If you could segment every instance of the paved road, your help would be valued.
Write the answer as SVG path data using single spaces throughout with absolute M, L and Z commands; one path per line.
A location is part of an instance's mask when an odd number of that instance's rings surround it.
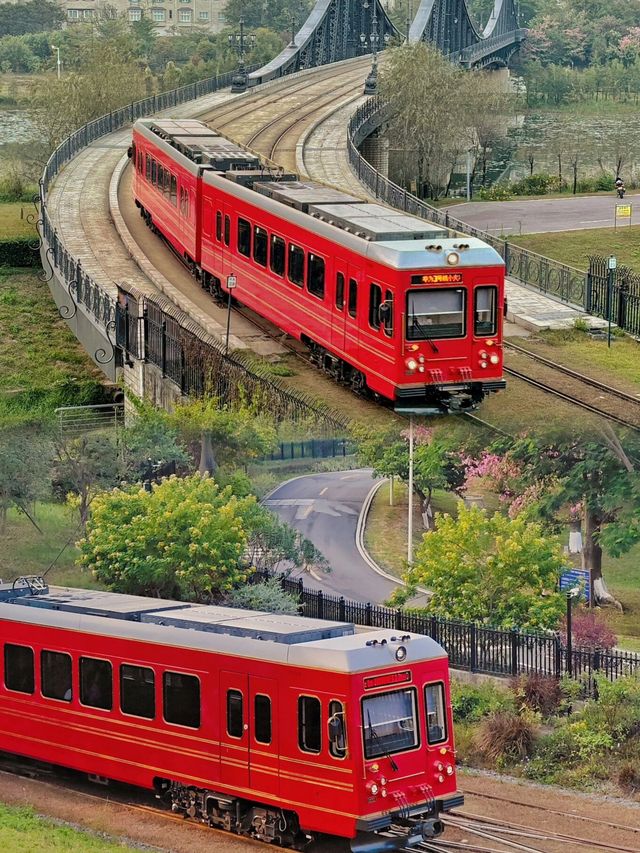
M 511 234 L 548 232 L 608 227 L 613 227 L 614 221 L 615 204 L 620 202 L 613 192 L 606 196 L 580 196 L 558 199 L 522 200 L 503 202 L 474 202 L 451 206 L 447 208 L 452 215 L 475 227 L 497 234 Z M 640 217 L 640 194 L 627 194 L 623 202 L 633 204 L 635 216 Z M 629 225 L 626 219 L 619 227 Z
M 332 571 L 323 575 L 320 582 L 308 576 L 304 577 L 305 585 L 356 600 L 383 603 L 397 585 L 374 572 L 356 548 L 356 528 L 363 502 L 375 482 L 369 470 L 320 473 L 295 479 L 278 487 L 264 503 L 304 535 L 324 554 L 331 566 Z

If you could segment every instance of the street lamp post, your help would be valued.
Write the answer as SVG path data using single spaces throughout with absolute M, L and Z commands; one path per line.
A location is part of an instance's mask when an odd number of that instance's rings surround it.
M 289 46 L 291 48 L 295 47 L 295 36 L 296 18 L 292 15 L 290 19 L 291 33 L 291 40 Z
M 471 158 L 472 150 L 470 147 L 467 151 L 466 172 L 466 200 L 469 201 L 471 200 Z
M 377 75 L 378 71 L 377 64 L 377 49 L 379 41 L 377 9 L 374 1 L 371 31 L 369 35 L 369 43 L 371 47 L 372 57 L 372 65 L 368 76 L 365 81 L 364 94 L 376 94 L 377 90 Z M 363 32 L 360 37 L 362 44 L 366 44 L 367 38 Z
M 61 65 L 60 48 L 51 44 L 51 49 L 57 51 L 57 79 L 60 80 L 61 78 Z
M 410 566 L 413 561 L 413 493 L 414 471 L 414 433 L 413 414 L 410 415 L 409 436 L 409 465 L 408 488 L 408 524 L 407 547 L 407 561 Z
M 228 355 L 229 346 L 230 324 L 232 296 L 232 291 L 237 285 L 237 277 L 232 274 L 227 277 L 228 303 L 225 345 L 225 355 Z
M 613 305 L 613 287 L 615 271 L 617 267 L 617 260 L 615 256 L 611 255 L 608 259 L 607 293 L 607 306 L 608 328 L 608 334 L 607 338 L 608 342 L 609 349 L 611 345 L 611 329 Z
M 255 37 L 253 34 L 245 35 L 244 28 L 244 19 L 241 18 L 239 22 L 239 32 L 230 34 L 228 37 L 229 44 L 236 50 L 238 57 L 238 70 L 232 79 L 231 92 L 235 93 L 244 92 L 247 87 L 247 76 L 245 66 L 245 45 L 248 43 L 251 48 L 255 45 Z

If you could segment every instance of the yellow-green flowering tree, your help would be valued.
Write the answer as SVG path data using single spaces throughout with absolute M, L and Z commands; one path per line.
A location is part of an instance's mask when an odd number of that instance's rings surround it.
M 208 602 L 218 599 L 243 582 L 254 569 L 241 566 L 241 559 L 247 544 L 247 533 L 244 517 L 251 514 L 255 501 L 254 497 L 236 498 L 229 488 L 221 489 L 212 478 L 196 474 L 185 478 L 171 477 L 152 487 L 150 493 L 136 486 L 102 493 L 94 498 L 85 538 L 80 542 L 81 564 L 93 571 L 98 579 L 117 592 Z

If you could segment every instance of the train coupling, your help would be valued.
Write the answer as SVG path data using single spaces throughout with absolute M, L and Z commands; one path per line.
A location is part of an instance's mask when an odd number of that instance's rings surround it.
M 387 853 L 387 851 L 397 851 L 410 849 L 425 841 L 435 838 L 442 834 L 444 830 L 444 825 L 440 819 L 428 819 L 413 823 L 406 832 L 395 835 L 386 835 L 370 832 L 359 832 L 351 841 L 351 853 Z

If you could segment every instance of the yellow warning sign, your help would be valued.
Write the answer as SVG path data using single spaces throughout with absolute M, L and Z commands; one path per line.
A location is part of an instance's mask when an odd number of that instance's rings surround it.
M 631 218 L 632 212 L 632 204 L 616 204 L 616 218 L 620 219 L 627 218 Z

